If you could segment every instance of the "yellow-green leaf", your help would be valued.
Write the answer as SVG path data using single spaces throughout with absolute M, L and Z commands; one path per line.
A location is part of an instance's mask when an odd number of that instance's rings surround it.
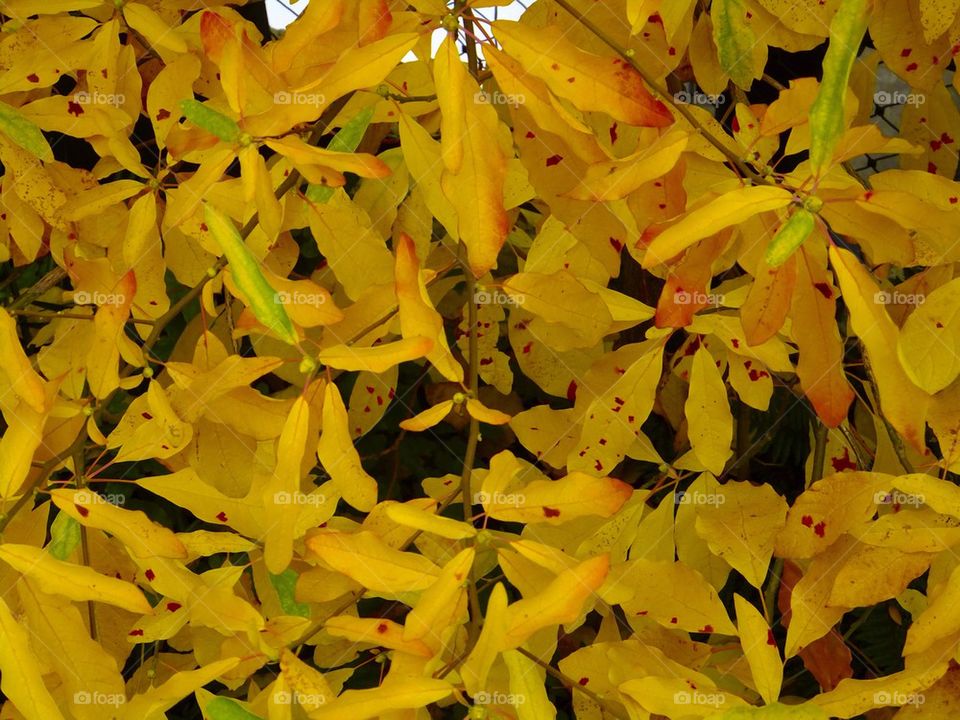
M 810 235 L 814 229 L 815 215 L 806 209 L 801 207 L 796 209 L 786 221 L 780 227 L 767 247 L 765 255 L 765 261 L 771 268 L 777 268 L 787 261 L 794 252 Z
M 249 249 L 231 219 L 207 202 L 204 209 L 205 222 L 226 256 L 230 264 L 230 270 L 234 283 L 259 321 L 283 340 L 292 345 L 298 344 L 298 336 L 287 313 L 272 287 L 267 281 L 256 258 Z
M 844 131 L 845 119 L 844 111 L 846 94 L 851 71 L 858 54 L 869 16 L 870 0 L 843 0 L 830 25 L 830 40 L 823 62 L 823 79 L 809 114 L 810 136 L 810 161 L 814 174 L 821 175 L 831 163 L 834 151 Z

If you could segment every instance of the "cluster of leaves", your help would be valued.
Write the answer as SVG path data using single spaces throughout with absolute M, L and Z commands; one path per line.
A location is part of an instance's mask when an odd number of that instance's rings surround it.
M 950 718 L 960 703 L 960 487 L 960 347 L 958 113 L 944 78 L 960 48 L 959 0 L 535 0 L 518 22 L 491 19 L 496 0 L 314 0 L 279 38 L 268 36 L 227 0 L 5 0 L 0 3 L 0 411 L 0 683 L 3 720 L 195 717 L 281 720 L 456 717 L 551 718 L 847 718 L 899 705 L 898 718 Z M 904 81 L 898 133 L 885 135 L 872 118 L 888 75 Z M 800 77 L 773 77 L 809 53 L 823 58 Z M 889 169 L 870 174 L 853 168 L 865 156 L 885 156 Z

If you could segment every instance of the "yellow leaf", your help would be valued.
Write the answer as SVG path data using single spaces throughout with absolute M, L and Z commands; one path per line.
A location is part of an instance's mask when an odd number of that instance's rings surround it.
M 369 512 L 377 502 L 378 487 L 376 481 L 364 470 L 349 429 L 347 412 L 338 388 L 333 382 L 326 384 L 322 415 L 322 432 L 317 448 L 317 455 L 321 463 L 345 501 L 353 507 L 363 512 Z
M 56 489 L 50 491 L 51 498 L 56 506 L 76 520 L 82 525 L 106 531 L 123 543 L 135 556 L 142 558 L 157 557 L 182 558 L 187 557 L 187 550 L 171 530 L 150 520 L 142 511 L 125 510 L 110 503 L 100 495 L 90 490 Z
M 339 152 L 310 145 L 292 134 L 279 139 L 267 139 L 264 144 L 278 153 L 290 159 L 293 164 L 298 167 L 311 182 L 311 166 L 320 169 L 328 168 L 340 172 L 349 172 L 365 178 L 381 178 L 390 175 L 390 167 L 377 157 L 365 153 Z M 340 183 L 334 178 L 328 177 L 324 185 L 333 186 L 343 185 L 342 176 Z
M 673 131 L 658 139 L 651 145 L 642 147 L 635 153 L 625 158 L 590 165 L 581 183 L 566 194 L 573 199 L 598 201 L 608 201 L 623 198 L 647 183 L 667 174 L 676 164 L 687 145 L 689 135 L 684 131 Z
M 549 25 L 535 28 L 531 25 L 508 21 L 498 21 L 492 24 L 494 32 L 507 54 L 521 62 L 527 71 L 543 79 L 554 94 L 568 100 L 581 111 L 602 111 L 627 124 L 640 126 L 663 127 L 673 122 L 672 115 L 663 103 L 651 96 L 638 72 L 624 60 L 596 55 L 584 51 L 567 38 L 563 28 L 557 25 Z
M 756 486 L 748 482 L 730 481 L 718 487 L 715 497 L 707 495 L 703 503 L 697 503 L 698 496 L 690 496 L 691 504 L 696 506 L 695 532 L 707 542 L 712 552 L 726 561 L 743 575 L 756 588 L 761 588 L 767 573 L 777 535 L 785 524 L 788 507 L 786 501 L 768 484 Z
M 790 312 L 791 318 L 791 334 L 800 351 L 796 371 L 802 388 L 824 423 L 830 427 L 836 427 L 846 418 L 854 393 L 846 377 L 843 365 L 844 346 L 836 322 L 836 291 L 829 276 L 822 250 L 811 250 L 803 246 L 796 255 L 796 280 Z
M 732 455 L 731 443 L 733 438 L 733 419 L 728 400 L 726 386 L 710 352 L 701 346 L 695 353 L 690 374 L 690 389 L 684 409 L 688 424 L 688 432 L 693 451 L 704 467 L 715 475 L 721 474 L 727 461 Z
M 787 513 L 786 523 L 776 542 L 776 556 L 796 559 L 812 557 L 821 553 L 849 529 L 869 520 L 876 513 L 877 491 L 886 491 L 885 476 L 879 473 L 859 472 L 840 472 L 818 480 L 799 496 Z
M 641 265 L 648 269 L 667 262 L 694 243 L 723 229 L 743 222 L 754 215 L 784 207 L 792 201 L 792 194 L 784 188 L 769 186 L 749 186 L 727 192 L 686 214 L 677 222 L 655 237 L 647 247 Z
M 440 572 L 439 568 L 424 556 L 408 552 L 402 552 L 387 545 L 376 535 L 368 531 L 349 533 L 322 531 L 309 536 L 306 541 L 307 547 L 333 569 L 346 575 L 373 592 L 382 593 L 394 593 L 423 590 L 435 582 Z
M 960 632 L 960 613 L 956 612 L 960 604 L 960 567 L 956 567 L 950 574 L 945 584 L 938 588 L 937 594 L 933 596 L 928 606 L 913 622 L 909 628 L 903 652 L 906 655 L 922 652 L 934 645 L 939 640 Z
M 311 715 L 312 720 L 367 720 L 371 718 L 380 717 L 386 712 L 421 708 L 447 697 L 454 690 L 448 682 L 439 679 L 410 677 L 404 678 L 402 682 L 364 690 L 348 690 L 331 702 L 322 706 Z
M 394 260 L 367 213 L 341 189 L 336 189 L 327 202 L 308 202 L 308 221 L 310 229 L 320 251 L 328 261 L 331 270 L 349 298 L 356 300 L 372 286 L 383 285 L 394 281 Z
M 901 328 L 897 344 L 897 355 L 908 376 L 921 389 L 932 394 L 944 389 L 953 382 L 960 373 L 960 323 L 957 318 L 960 308 L 960 280 L 953 280 L 933 290 L 917 308 L 909 315 Z
M 655 561 L 642 559 L 629 560 L 622 572 L 616 577 L 611 576 L 611 583 L 604 587 L 601 595 L 610 602 L 618 600 L 627 614 L 647 617 L 669 629 L 681 629 L 689 632 L 714 633 L 736 635 L 736 631 L 725 610 L 716 592 L 699 573 L 681 562 Z
M 779 698 L 783 676 L 783 665 L 773 633 L 762 614 L 751 604 L 738 594 L 734 594 L 734 600 L 738 629 L 742 647 L 753 677 L 754 685 L 767 705 L 773 703 Z
M 444 419 L 454 407 L 454 402 L 450 399 L 428 408 L 417 415 L 400 422 L 399 424 L 402 429 L 413 432 L 420 432 L 434 426 Z
M 438 93 L 444 118 L 441 139 L 445 169 L 441 174 L 441 188 L 457 213 L 457 232 L 467 249 L 468 263 L 476 278 L 497 266 L 498 254 L 509 233 L 509 221 L 504 202 L 504 196 L 507 173 L 507 159 L 498 138 L 499 121 L 497 112 L 490 104 L 478 101 L 481 91 L 477 82 L 467 75 L 453 38 L 448 36 L 444 43 L 446 62 L 438 61 Z M 440 89 L 440 78 L 445 76 L 449 83 L 449 88 Z M 453 67 L 457 68 L 456 72 L 442 71 Z
M 476 536 L 476 529 L 467 523 L 444 517 L 408 504 L 400 503 L 391 503 L 386 510 L 387 517 L 402 525 L 438 535 L 442 537 L 454 540 L 459 540 Z
M 459 670 L 468 693 L 474 694 L 485 687 L 492 665 L 503 647 L 509 624 L 507 592 L 503 583 L 499 582 L 493 588 L 488 601 L 484 620 L 479 637 L 469 656 Z
M 881 411 L 893 427 L 920 453 L 927 454 L 924 438 L 926 411 L 930 400 L 929 395 L 916 386 L 905 372 L 893 350 L 898 344 L 899 331 L 887 313 L 879 287 L 859 260 L 847 250 L 832 246 L 829 249 L 831 264 L 837 276 L 844 301 L 850 313 L 850 325 L 865 346 L 878 387 Z
M 414 639 L 408 639 L 404 637 L 403 626 L 384 618 L 364 618 L 343 615 L 330 618 L 325 622 L 324 627 L 326 631 L 335 637 L 342 637 L 357 643 L 367 643 L 423 657 L 431 657 L 433 653 L 422 641 Z
M 105 398 L 120 385 L 118 366 L 120 358 L 125 323 L 129 316 L 136 289 L 135 273 L 131 270 L 118 281 L 106 304 L 100 305 L 95 314 L 93 340 L 87 355 L 87 381 L 94 396 L 99 399 Z
M 46 408 L 45 382 L 42 377 L 38 374 L 25 354 L 18 337 L 16 321 L 4 310 L 0 308 L 0 379 L 3 383 L 4 395 L 10 390 L 27 403 L 35 412 L 42 413 Z
M 34 455 L 43 442 L 43 431 L 48 413 L 35 411 L 25 400 L 20 400 L 11 408 L 6 406 L 3 413 L 8 427 L 0 440 L 0 498 L 9 498 L 18 494 L 28 477 Z
M 339 344 L 322 349 L 317 358 L 322 364 L 342 370 L 355 371 L 366 371 L 377 374 L 385 372 L 396 365 L 423 357 L 432 350 L 434 343 L 429 337 L 413 336 L 392 342 L 379 344 L 369 347 L 358 347 Z
M 265 486 L 263 493 L 267 532 L 264 538 L 264 560 L 270 573 L 279 574 L 288 567 L 293 557 L 296 521 L 300 513 L 301 505 L 293 500 L 300 495 L 301 479 L 301 465 L 307 442 L 310 414 L 310 407 L 301 394 L 295 400 L 277 444 L 277 463 L 272 476 Z
M 130 27 L 142 34 L 151 44 L 168 50 L 174 53 L 187 53 L 188 51 L 186 43 L 173 28 L 169 27 L 162 17 L 150 7 L 136 2 L 124 4 L 123 9 L 124 17 Z
M 85 696 L 96 696 L 107 701 L 114 700 L 122 701 L 126 698 L 124 681 L 117 668 L 117 661 L 97 642 L 90 637 L 79 610 L 67 599 L 37 591 L 29 580 L 17 585 L 30 630 L 43 648 L 41 655 L 47 655 L 65 686 L 67 696 L 73 699 L 72 711 L 79 720 L 98 720 L 99 707 L 81 704 Z M 6 670 L 0 661 L 0 672 Z
M 465 403 L 467 412 L 479 421 L 487 424 L 498 425 L 509 423 L 511 419 L 510 415 L 486 406 L 478 400 L 472 398 L 468 398 Z
M 437 580 L 424 591 L 405 619 L 403 635 L 404 640 L 420 639 L 431 645 L 438 644 L 436 639 L 453 622 L 466 619 L 466 583 L 477 552 L 471 546 L 462 550 L 443 567 Z
M 598 294 L 589 290 L 569 271 L 561 270 L 550 274 L 535 272 L 523 272 L 513 276 L 503 284 L 503 291 L 509 295 L 517 305 L 523 305 L 523 309 L 535 315 L 536 319 L 531 324 L 531 331 L 555 350 L 567 350 L 577 347 L 588 347 L 594 345 L 610 330 L 613 320 L 607 305 Z
M 280 657 L 279 661 L 282 679 L 284 679 L 289 687 L 298 693 L 298 701 L 303 705 L 307 705 L 304 709 L 310 711 L 332 700 L 336 696 L 323 674 L 298 658 L 294 652 L 287 648 L 283 648 L 280 652 Z M 307 702 L 302 700 L 305 695 Z
M 467 72 L 460 55 L 456 40 L 448 35 L 438 50 L 434 62 L 434 78 L 441 115 L 441 156 L 447 171 L 458 173 L 463 165 L 464 147 L 463 137 L 467 134 L 465 91 L 467 84 Z
M 523 486 L 516 492 L 505 496 L 499 492 L 490 493 L 484 492 L 478 493 L 478 498 L 483 505 L 487 515 L 495 519 L 511 522 L 561 524 L 578 517 L 589 516 L 609 517 L 618 511 L 631 496 L 633 489 L 622 481 L 609 477 L 596 477 L 578 472 L 573 472 L 558 480 L 535 480 Z
M 28 720 L 63 720 L 63 716 L 43 682 L 41 669 L 37 661 L 36 654 L 30 649 L 28 632 L 14 617 L 5 601 L 0 597 L 0 633 L 3 637 L 3 641 L 0 645 L 0 674 L 2 678 L 0 689 L 18 711 Z
M 27 545 L 7 543 L 0 545 L 0 559 L 36 583 L 43 592 L 65 596 L 73 600 L 92 600 L 117 606 L 135 613 L 152 614 L 153 609 L 139 588 L 127 582 L 103 575 L 87 567 L 57 560 L 42 549 Z
M 616 370 L 615 380 L 587 405 L 585 416 L 591 419 L 583 422 L 578 441 L 568 452 L 566 463 L 569 470 L 598 474 L 609 472 L 629 453 L 642 432 L 641 427 L 653 408 L 663 367 L 663 344 L 659 339 L 619 349 L 625 356 L 622 373 Z M 615 355 L 607 357 L 616 366 L 619 361 Z M 626 364 L 631 357 L 636 357 L 630 364 Z M 587 375 L 588 385 L 593 385 Z
M 228 525 L 247 537 L 260 538 L 262 533 L 262 506 L 259 496 L 254 499 L 243 497 L 230 497 L 203 481 L 192 466 L 173 473 L 159 476 L 142 478 L 136 481 L 142 487 L 188 510 L 201 520 L 218 525 Z
M 554 720 L 557 710 L 548 698 L 545 680 L 545 670 L 530 659 L 516 650 L 508 650 L 502 654 L 509 673 L 509 695 L 517 699 L 515 705 L 518 720 Z
M 401 234 L 396 247 L 396 288 L 401 330 L 404 338 L 427 337 L 434 341 L 433 349 L 426 356 L 437 370 L 448 380 L 455 382 L 462 382 L 464 377 L 462 367 L 451 354 L 444 332 L 442 318 L 430 302 L 420 264 L 413 241 L 408 235 Z
M 164 713 L 193 692 L 230 671 L 240 663 L 240 657 L 230 657 L 222 660 L 215 661 L 195 670 L 177 672 L 165 682 L 131 698 L 124 706 L 125 717 L 134 718 L 161 718 Z
M 507 628 L 501 650 L 513 649 L 523 644 L 536 631 L 549 626 L 572 622 L 580 616 L 586 606 L 603 583 L 609 570 L 609 556 L 603 555 L 586 560 L 561 573 L 540 592 L 534 596 L 517 601 L 507 608 Z

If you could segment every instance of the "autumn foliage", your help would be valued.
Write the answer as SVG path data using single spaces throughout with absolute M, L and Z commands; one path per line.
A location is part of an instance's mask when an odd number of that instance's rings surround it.
M 0 0 L 0 719 L 5 720 L 289 720 L 475 718 L 606 720 L 956 718 L 960 693 L 960 322 L 957 55 L 960 50 L 960 1 L 941 0 L 532 0 L 519 21 L 497 19 L 494 0 L 312 0 L 282 33 L 256 22 L 258 3 L 182 0 Z

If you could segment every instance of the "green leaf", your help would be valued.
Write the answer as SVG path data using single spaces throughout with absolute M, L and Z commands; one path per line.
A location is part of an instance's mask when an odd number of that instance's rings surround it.
M 277 593 L 281 607 L 286 615 L 310 618 L 310 613 L 309 605 L 295 601 L 295 588 L 298 576 L 294 569 L 289 568 L 279 574 L 270 574 L 270 581 Z
M 54 157 L 50 147 L 38 126 L 24 116 L 15 108 L 0 101 L 0 131 L 16 144 L 41 160 L 52 163 Z
M 298 337 L 290 319 L 277 294 L 265 278 L 258 261 L 252 254 L 237 230 L 232 220 L 208 203 L 205 206 L 205 222 L 226 256 L 230 266 L 230 271 L 237 288 L 243 296 L 257 319 L 281 339 L 292 345 L 298 345 Z
M 241 131 L 237 123 L 229 117 L 211 108 L 195 99 L 185 99 L 180 102 L 180 108 L 185 117 L 192 123 L 214 135 L 225 142 L 235 143 L 240 139 Z
M 781 226 L 766 249 L 765 261 L 770 267 L 780 267 L 802 244 L 807 239 L 814 229 L 815 215 L 805 208 L 799 207 Z
M 823 63 L 823 78 L 817 95 L 810 109 L 809 120 L 811 136 L 810 160 L 813 172 L 818 176 L 830 165 L 835 148 L 844 130 L 845 103 L 846 91 L 853 64 L 856 59 L 869 16 L 869 0 L 844 0 L 831 23 L 829 44 Z
M 332 138 L 327 149 L 338 152 L 355 152 L 366 132 L 374 113 L 374 106 L 368 106 L 351 118 Z M 325 203 L 332 197 L 334 189 L 326 186 L 316 185 L 309 185 L 306 194 L 307 199 L 316 203 Z
M 56 559 L 64 561 L 71 555 L 81 540 L 81 530 L 78 521 L 66 513 L 59 512 L 51 525 L 51 541 L 48 546 L 48 550 Z
M 222 697 L 214 697 L 206 705 L 205 712 L 210 720 L 263 720 L 260 715 L 256 715 L 246 709 L 238 702 L 230 698 Z
M 745 21 L 747 13 L 742 0 L 713 0 L 711 15 L 714 39 L 718 52 L 719 62 L 722 68 L 735 84 L 745 90 L 750 88 L 754 79 L 753 62 L 753 49 L 757 42 L 751 27 Z

